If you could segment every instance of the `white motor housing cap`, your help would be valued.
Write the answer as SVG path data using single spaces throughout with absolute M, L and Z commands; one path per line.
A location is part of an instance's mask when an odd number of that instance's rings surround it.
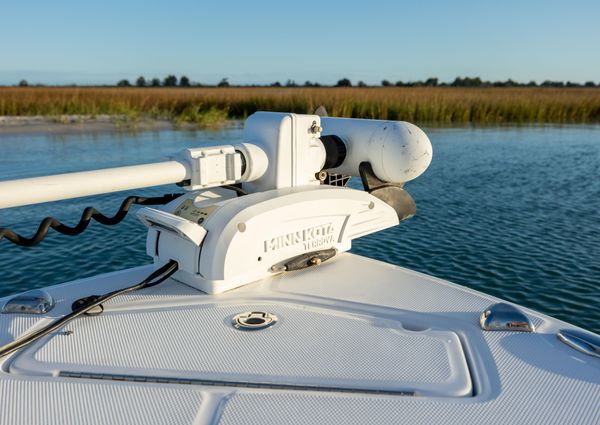
M 316 251 L 331 250 L 341 252 L 349 250 L 353 239 L 399 224 L 398 217 L 394 209 L 379 199 L 363 191 L 340 187 L 307 185 L 302 187 L 277 189 L 234 198 L 215 197 L 215 191 L 185 195 L 166 206 L 164 212 L 158 213 L 152 208 L 142 208 L 137 214 L 149 228 L 147 244 L 147 253 L 154 258 L 155 262 L 161 264 L 173 259 L 179 263 L 179 269 L 172 278 L 211 294 L 223 292 L 281 272 L 277 266 L 288 260 Z M 182 220 L 201 229 L 203 233 L 194 232 L 181 224 Z M 161 219 L 163 215 L 172 216 L 165 220 Z
M 321 117 L 322 135 L 334 135 L 340 137 L 346 145 L 346 157 L 340 166 L 329 171 L 342 174 L 358 176 L 360 163 L 366 161 L 370 162 L 376 176 L 381 180 L 392 183 L 403 183 L 414 179 L 423 173 L 429 165 L 432 159 L 432 145 L 426 134 L 418 127 L 410 123 L 401 121 L 387 121 Z

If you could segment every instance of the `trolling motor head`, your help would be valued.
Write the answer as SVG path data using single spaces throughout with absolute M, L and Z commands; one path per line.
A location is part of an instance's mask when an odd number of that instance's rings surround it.
M 209 293 L 219 293 L 282 272 L 319 264 L 339 252 L 350 250 L 352 239 L 393 226 L 415 213 L 415 203 L 401 185 L 423 173 L 431 161 L 432 153 L 430 140 L 417 126 L 402 122 L 332 118 L 284 113 L 259 112 L 246 119 L 243 144 L 187 150 L 174 160 L 188 164 L 185 185 L 191 191 L 160 209 L 142 208 L 137 214 L 148 227 L 147 251 L 159 265 L 173 259 L 180 264 L 174 278 Z M 348 176 L 361 176 L 365 192 L 334 185 L 334 180 L 347 181 Z M 239 197 L 233 192 L 214 187 L 240 183 L 245 195 Z
M 415 203 L 402 185 L 423 173 L 431 161 L 431 145 L 426 135 L 414 125 L 401 122 L 333 118 L 311 115 L 259 112 L 249 117 L 244 127 L 244 143 L 188 149 L 162 162 L 0 182 L 0 209 L 172 183 L 185 187 L 189 192 L 183 196 L 166 195 L 160 198 L 128 197 L 113 217 L 107 217 L 88 207 L 76 227 L 69 227 L 50 217 L 44 219 L 33 238 L 24 237 L 8 228 L 0 228 L 0 237 L 22 246 L 34 246 L 42 240 L 50 228 L 72 235 L 82 232 L 92 219 L 108 225 L 116 224 L 124 218 L 131 204 L 157 205 L 173 200 L 161 208 L 142 208 L 137 214 L 148 227 L 147 252 L 159 266 L 176 261 L 179 267 L 173 278 L 209 293 L 218 293 L 279 273 L 319 264 L 339 252 L 349 250 L 353 239 L 394 225 L 416 213 Z M 351 176 L 361 176 L 365 191 L 346 188 L 345 184 Z

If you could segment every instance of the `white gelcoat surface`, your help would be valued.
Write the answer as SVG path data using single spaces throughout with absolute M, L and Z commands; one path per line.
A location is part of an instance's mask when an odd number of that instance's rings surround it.
M 79 345 L 60 341 L 65 335 L 51 335 L 5 361 L 0 379 L 0 423 L 111 423 L 332 424 L 397 423 L 418 424 L 496 424 L 519 423 L 560 424 L 596 424 L 600 422 L 600 361 L 571 349 L 556 338 L 556 331 L 569 325 L 529 310 L 524 310 L 536 325 L 537 333 L 482 332 L 477 324 L 480 311 L 498 299 L 415 272 L 349 254 L 343 254 L 317 268 L 282 275 L 216 296 L 209 296 L 174 281 L 146 290 L 125 295 L 107 303 L 105 316 L 80 318 L 71 325 Z M 252 353 L 264 357 L 266 364 L 254 363 L 254 374 L 262 372 L 303 376 L 318 371 L 334 384 L 341 367 L 326 368 L 327 360 L 311 358 L 295 363 L 293 348 L 301 345 L 312 334 L 324 333 L 323 345 L 336 334 L 327 334 L 330 318 L 341 320 L 335 328 L 348 333 L 357 321 L 379 326 L 378 330 L 357 326 L 356 340 L 344 335 L 342 348 L 374 338 L 372 347 L 358 347 L 363 356 L 371 348 L 373 357 L 391 347 L 405 335 L 433 335 L 436 330 L 455 333 L 468 360 L 473 390 L 471 396 L 462 397 L 431 395 L 409 396 L 134 382 L 59 377 L 57 368 L 79 366 L 107 368 L 120 358 L 123 374 L 140 372 L 140 364 L 159 377 L 174 373 L 163 366 L 187 367 L 196 374 L 205 373 L 197 367 L 202 361 L 223 373 L 229 364 L 233 373 L 251 370 L 249 362 L 233 364 L 237 355 Z M 223 341 L 220 332 L 230 332 L 226 326 L 202 330 L 203 341 L 186 340 L 211 319 L 222 320 L 240 307 L 259 307 L 282 306 L 281 337 L 267 343 L 269 336 L 260 336 L 249 344 L 241 344 L 236 337 Z M 39 324 L 66 313 L 73 299 L 94 293 L 100 293 L 139 281 L 152 269 L 148 266 L 88 279 L 48 289 L 59 303 Z M 441 373 L 425 369 L 424 364 L 441 355 L 430 355 L 416 361 L 409 359 L 410 345 L 398 351 L 410 364 L 389 373 L 390 382 L 412 379 L 439 381 Z M 30 315 L 1 316 L 0 338 L 5 341 L 35 324 Z M 372 383 L 386 381 L 386 375 L 373 374 L 361 363 L 361 370 L 350 370 L 347 376 L 367 378 Z M 160 336 L 178 343 L 169 351 L 141 352 L 152 340 L 161 349 Z M 391 323 L 402 323 L 402 332 L 390 339 L 375 337 L 379 331 L 385 334 Z M 169 319 L 134 323 L 133 318 L 168 311 Z M 199 353 L 198 358 L 184 355 L 193 344 L 205 345 L 201 352 L 215 352 L 215 358 Z M 282 361 L 269 368 L 270 352 L 280 359 L 287 354 L 289 363 Z M 310 330 L 303 330 L 296 322 L 310 314 Z M 195 322 L 193 311 L 214 312 Z M 122 340 L 128 331 L 135 335 L 129 347 Z M 223 358 L 223 351 L 237 348 L 231 359 Z M 122 342 L 111 346 L 111 335 Z

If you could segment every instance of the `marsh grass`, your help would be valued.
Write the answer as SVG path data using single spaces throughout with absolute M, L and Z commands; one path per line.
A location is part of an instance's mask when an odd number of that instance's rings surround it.
M 175 124 L 180 126 L 186 124 L 191 124 L 203 128 L 212 128 L 221 126 L 228 118 L 228 113 L 227 109 L 213 106 L 206 108 L 201 104 L 200 105 L 194 104 L 190 104 L 183 109 L 179 114 L 171 114 Z
M 9 87 L 0 89 L 0 116 L 28 116 L 37 115 L 59 117 L 66 115 L 109 115 L 121 117 L 126 121 L 134 122 L 144 118 L 172 120 L 175 124 L 192 124 L 203 127 L 215 127 L 230 118 L 244 118 L 258 110 L 311 113 L 320 105 L 324 105 L 331 116 L 380 119 L 405 120 L 415 122 L 460 123 L 525 123 L 600 122 L 600 88 L 508 88 L 398 87 L 346 88 L 259 88 L 241 87 L 219 88 L 124 88 L 102 87 Z

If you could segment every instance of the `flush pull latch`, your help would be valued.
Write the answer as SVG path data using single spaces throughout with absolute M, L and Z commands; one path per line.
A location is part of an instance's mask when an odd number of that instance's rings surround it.
M 249 331 L 265 329 L 275 324 L 278 320 L 276 315 L 270 313 L 253 311 L 254 312 L 246 312 L 235 315 L 232 320 L 232 324 L 236 329 Z

